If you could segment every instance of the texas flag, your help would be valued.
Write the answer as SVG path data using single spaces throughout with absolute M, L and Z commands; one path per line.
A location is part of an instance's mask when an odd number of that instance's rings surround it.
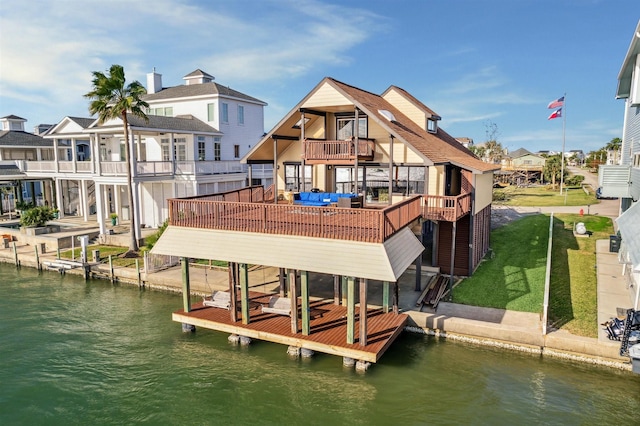
M 553 109 L 561 107 L 564 105 L 564 96 L 553 101 L 548 104 L 548 109 Z
M 557 118 L 562 117 L 562 108 L 559 108 L 551 114 L 548 118 L 548 120 L 554 119 Z

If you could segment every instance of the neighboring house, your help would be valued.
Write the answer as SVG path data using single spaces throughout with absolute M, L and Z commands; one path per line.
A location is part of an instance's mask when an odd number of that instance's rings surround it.
M 468 149 L 469 147 L 474 145 L 474 142 L 472 138 L 466 137 L 459 137 L 454 139 L 461 143 L 464 147 Z
M 540 182 L 542 179 L 542 174 L 546 161 L 544 157 L 534 154 L 523 148 L 521 148 L 505 155 L 502 160 L 502 165 L 500 173 L 500 180 L 515 185 L 526 185 L 533 182 Z
M 624 120 L 622 143 L 620 151 L 620 160 L 618 165 L 603 165 L 599 167 L 599 183 L 603 197 L 619 197 L 621 214 L 616 221 L 622 239 L 620 251 L 620 259 L 624 266 L 623 270 L 626 278 L 630 294 L 631 303 L 635 309 L 640 309 L 640 227 L 640 208 L 637 203 L 640 198 L 640 113 L 640 46 L 640 21 L 635 31 L 618 77 L 617 98 L 625 99 Z
M 24 131 L 24 124 L 28 120 L 14 115 L 10 115 L 0 118 L 1 129 L 0 134 L 0 184 L 3 188 L 1 212 L 14 210 L 16 201 L 25 201 L 40 205 L 45 204 L 53 205 L 53 188 L 51 179 L 36 179 L 26 174 L 26 163 L 34 161 L 38 162 L 49 161 L 53 158 L 53 144 L 41 136 L 30 133 Z
M 575 166 L 583 164 L 586 157 L 583 151 L 581 150 L 571 150 L 567 152 L 565 152 L 565 158 L 569 161 L 569 165 Z
M 239 160 L 263 135 L 263 108 L 266 103 L 225 86 L 212 82 L 213 77 L 197 69 L 185 77 L 187 85 L 162 88 L 161 76 L 154 72 L 149 74 L 149 94 L 143 98 L 149 103 L 148 121 L 129 115 L 134 201 L 138 203 L 138 225 L 152 227 L 160 226 L 168 217 L 167 198 L 193 196 L 227 191 L 244 187 L 249 183 L 271 185 L 272 171 L 270 165 L 249 169 Z M 95 118 L 66 117 L 44 134 L 44 140 L 49 148 L 47 158 L 36 158 L 35 154 L 25 162 L 24 171 L 30 178 L 49 180 L 55 183 L 56 204 L 61 214 L 83 216 L 87 222 L 90 215 L 96 214 L 102 233 L 106 233 L 107 218 L 114 212 L 123 220 L 130 220 L 130 212 L 122 123 L 119 118 L 100 124 Z

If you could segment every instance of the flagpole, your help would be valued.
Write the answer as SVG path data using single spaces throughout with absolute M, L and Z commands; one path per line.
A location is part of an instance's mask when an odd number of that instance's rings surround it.
M 566 117 L 566 91 L 564 95 L 564 100 L 562 109 L 563 125 L 562 145 L 561 164 L 561 171 L 560 192 L 561 196 L 563 192 L 564 172 L 564 162 L 565 140 Z

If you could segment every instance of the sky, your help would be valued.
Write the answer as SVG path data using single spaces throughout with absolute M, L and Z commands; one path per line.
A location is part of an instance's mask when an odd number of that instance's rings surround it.
M 0 118 L 12 114 L 27 119 L 26 130 L 31 132 L 38 123 L 56 124 L 66 116 L 89 117 L 88 100 L 82 96 L 91 90 L 92 71 L 106 71 L 113 63 L 124 66 L 127 81 L 137 80 L 146 86 L 146 74 L 154 69 L 162 75 L 164 87 L 184 84 L 182 77 L 198 68 L 216 77 L 214 81 L 269 103 L 265 110 L 265 132 L 269 130 L 326 76 L 380 95 L 391 85 L 402 87 L 441 116 L 440 126 L 454 137 L 471 137 L 476 144 L 485 142 L 494 127 L 496 140 L 511 151 L 518 149 L 560 151 L 580 149 L 586 153 L 600 148 L 616 137 L 622 137 L 624 100 L 615 98 L 618 75 L 640 17 L 640 0 L 324 0 L 140 0 L 136 1 L 116 0 L 1 0 L 0 5 Z M 549 120 L 548 103 L 566 94 L 563 118 Z

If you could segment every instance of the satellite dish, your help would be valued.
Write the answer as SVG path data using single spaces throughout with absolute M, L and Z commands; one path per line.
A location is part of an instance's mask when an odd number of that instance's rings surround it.
M 391 122 L 396 120 L 394 116 L 390 111 L 381 109 L 377 111 L 385 118 L 389 121 Z

